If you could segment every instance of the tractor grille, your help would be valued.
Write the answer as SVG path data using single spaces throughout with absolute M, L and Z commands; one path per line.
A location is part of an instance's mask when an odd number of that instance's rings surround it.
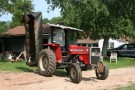
M 90 64 L 98 64 L 96 63 L 100 61 L 100 56 L 101 56 L 100 52 L 100 48 L 96 47 L 91 47 L 90 50 L 90 55 L 89 53 L 90 57 Z
M 100 57 L 98 56 L 91 56 L 91 64 L 98 64 L 96 63 L 100 61 Z

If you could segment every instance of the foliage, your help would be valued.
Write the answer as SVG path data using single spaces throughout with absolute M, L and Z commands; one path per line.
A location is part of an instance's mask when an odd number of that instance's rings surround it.
M 0 16 L 6 12 L 7 10 L 6 9 L 8 2 L 8 0 L 0 0 Z
M 103 55 L 107 53 L 106 52 L 108 41 L 110 37 L 113 38 L 117 39 L 122 36 L 125 35 L 131 37 L 135 37 L 134 27 L 135 25 L 135 19 L 134 15 L 135 11 L 134 12 L 135 6 L 135 1 L 133 0 L 65 0 L 67 1 L 61 0 L 44 0 L 47 1 L 50 6 L 52 10 L 57 7 L 60 7 L 63 18 L 66 19 L 67 23 L 71 23 L 68 25 L 72 24 L 72 26 L 79 28 L 85 31 L 88 37 L 89 37 L 92 39 L 99 39 L 103 38 L 105 42 L 104 43 L 103 50 Z
M 49 21 L 48 18 L 44 18 L 42 22 L 45 24 L 50 22 Z
M 31 0 L 13 0 L 13 3 L 12 1 L 13 4 L 9 4 L 14 8 L 9 9 L 9 12 L 13 14 L 12 20 L 11 27 L 14 27 L 21 24 L 20 21 L 21 23 L 22 14 L 24 13 L 31 12 L 29 11 L 33 10 L 33 6 Z
M 107 0 L 68 0 L 64 1 L 60 0 L 46 0 L 50 5 L 52 8 L 53 9 L 60 6 L 62 14 L 65 19 L 70 23 L 74 23 L 75 26 L 86 31 L 87 32 L 89 32 L 88 35 L 90 37 L 93 39 L 97 39 L 107 37 L 120 38 L 118 37 L 122 35 L 128 33 L 129 37 L 134 33 L 130 30 L 133 30 L 133 26 L 130 18 L 128 18 L 130 14 L 126 14 L 130 12 L 127 12 L 133 10 L 133 7 L 129 8 L 126 8 L 132 3 L 133 5 L 133 2 L 126 0 L 126 3 L 125 2 L 125 1 L 120 2 L 119 0 L 111 0 L 113 1 Z M 126 7 L 124 6 L 128 1 L 129 5 Z M 124 8 L 124 7 L 127 9 L 125 10 L 120 10 Z M 129 31 L 130 33 L 130 35 L 129 35 Z M 132 4 L 131 6 L 133 6 Z
M 8 30 L 10 26 L 10 22 L 8 22 L 0 21 L 0 34 Z
M 3 15 L 1 14 L 8 12 L 6 13 L 11 13 L 13 15 L 11 25 L 11 27 L 16 27 L 14 26 L 20 25 L 21 17 L 22 19 L 22 14 L 25 13 L 29 12 L 34 9 L 32 8 L 34 7 L 31 0 L 1 0 L 0 3 L 0 15 Z
M 46 18 L 43 19 L 43 23 L 46 24 L 47 23 L 60 24 L 64 22 L 65 21 L 61 21 L 63 20 L 62 17 L 56 17 L 52 18 L 51 20 L 49 20 Z

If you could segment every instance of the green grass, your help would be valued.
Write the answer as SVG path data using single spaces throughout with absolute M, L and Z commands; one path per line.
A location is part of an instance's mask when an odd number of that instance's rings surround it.
M 126 87 L 119 87 L 115 89 L 117 90 L 135 90 L 135 84 L 132 84 Z
M 4 71 L 17 72 L 31 72 L 36 71 L 36 67 L 30 67 L 26 65 L 25 61 L 19 62 L 10 62 L 5 60 L 1 60 L 0 63 L 0 70 Z
M 0 70 L 4 71 L 19 72 L 30 72 L 38 70 L 37 69 L 36 67 L 30 67 L 26 65 L 25 61 L 19 62 L 10 62 L 5 60 L 1 60 L 0 63 Z M 124 67 L 135 66 L 135 58 L 118 58 L 118 62 L 117 63 L 113 62 L 111 63 L 110 64 L 109 59 L 105 59 L 104 62 L 108 65 L 110 69 L 115 68 L 120 68 Z
M 105 59 L 104 62 L 108 65 L 110 69 L 115 68 L 120 68 L 132 66 L 135 66 L 135 58 L 130 58 L 124 57 L 120 57 L 119 56 L 118 61 L 117 63 L 113 62 L 110 63 L 109 59 Z

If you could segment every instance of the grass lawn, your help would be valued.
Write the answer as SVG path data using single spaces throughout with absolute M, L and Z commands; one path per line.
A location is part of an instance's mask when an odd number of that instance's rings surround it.
M 25 72 L 36 71 L 37 69 L 37 67 L 30 67 L 26 65 L 25 61 L 19 62 L 10 62 L 5 60 L 1 60 L 0 63 L 0 70 L 6 71 L 19 72 Z M 113 62 L 111 63 L 110 64 L 109 59 L 105 59 L 104 62 L 108 65 L 110 69 L 115 68 L 119 68 L 131 66 L 135 66 L 135 58 L 118 58 L 118 62 L 117 63 Z
M 36 70 L 36 67 L 30 67 L 26 65 L 25 61 L 19 62 L 10 62 L 5 60 L 1 60 L 0 63 L 0 70 L 5 71 L 18 72 L 31 72 Z
M 130 58 L 124 57 L 120 57 L 119 56 L 118 61 L 117 63 L 113 62 L 111 62 L 111 64 L 109 59 L 105 59 L 104 62 L 108 65 L 110 69 L 115 68 L 120 68 L 124 67 L 135 66 L 135 58 Z
M 135 84 L 132 84 L 126 87 L 119 87 L 115 89 L 117 90 L 135 90 Z

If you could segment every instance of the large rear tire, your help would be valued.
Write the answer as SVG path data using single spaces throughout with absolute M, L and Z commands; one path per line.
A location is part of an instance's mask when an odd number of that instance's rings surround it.
M 74 63 L 70 64 L 69 68 L 69 72 L 70 78 L 73 83 L 79 83 L 81 80 L 82 76 L 82 72 L 80 67 L 77 63 Z
M 101 64 L 103 65 L 99 65 L 101 66 L 96 69 L 95 70 L 96 75 L 97 79 L 104 80 L 108 77 L 109 71 L 109 70 L 108 66 L 102 63 Z
M 47 77 L 53 76 L 51 75 L 55 72 L 56 66 L 56 59 L 55 55 L 52 50 L 48 49 L 44 49 L 40 52 L 38 60 L 38 69 L 40 74 L 44 76 L 49 76 Z

